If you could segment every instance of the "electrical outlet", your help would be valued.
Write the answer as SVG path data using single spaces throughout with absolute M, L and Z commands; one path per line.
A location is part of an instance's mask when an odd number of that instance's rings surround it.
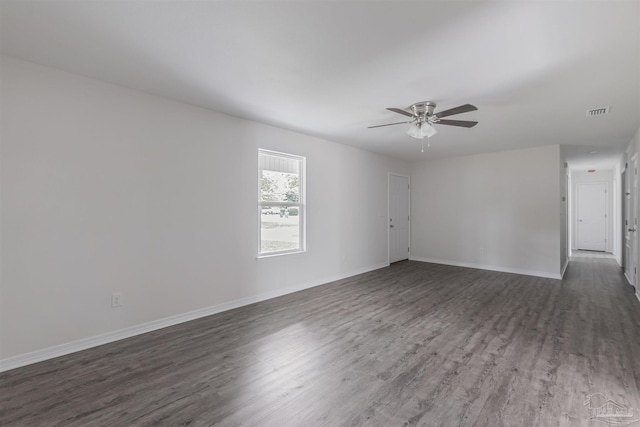
M 111 297 L 111 304 L 112 308 L 119 307 L 123 306 L 122 305 L 123 294 L 120 292 L 116 292 L 118 293 L 113 293 Z

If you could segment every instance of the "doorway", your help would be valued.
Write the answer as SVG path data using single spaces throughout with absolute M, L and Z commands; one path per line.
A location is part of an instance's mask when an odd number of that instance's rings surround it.
M 409 257 L 409 229 L 410 225 L 409 206 L 409 200 L 410 184 L 408 176 L 395 174 L 389 174 L 388 216 L 389 216 L 388 226 L 389 258 L 390 263 L 408 259 Z
M 607 186 L 607 182 L 591 182 L 589 183 L 577 183 L 576 187 L 577 193 L 576 197 L 577 199 L 577 249 L 582 250 L 600 251 L 604 252 L 607 247 L 607 217 L 608 207 Z

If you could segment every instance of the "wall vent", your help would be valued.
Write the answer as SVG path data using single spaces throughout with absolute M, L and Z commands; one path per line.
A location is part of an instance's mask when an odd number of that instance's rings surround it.
M 586 115 L 589 117 L 593 116 L 597 116 L 604 115 L 609 113 L 610 108 L 608 105 L 607 107 L 603 107 L 592 109 L 586 111 Z

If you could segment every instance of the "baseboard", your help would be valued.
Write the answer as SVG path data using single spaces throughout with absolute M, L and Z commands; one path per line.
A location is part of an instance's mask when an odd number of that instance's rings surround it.
M 24 354 L 0 360 L 0 372 L 6 371 L 51 359 L 106 344 L 175 325 L 240 307 L 333 282 L 389 266 L 389 262 L 362 268 L 347 273 L 331 276 L 294 286 L 289 287 L 204 308 L 184 313 L 126 328 L 50 347 Z
M 563 267 L 562 268 L 560 276 L 561 279 L 564 278 L 564 275 L 569 264 L 569 257 L 566 258 L 568 259 L 566 259 Z
M 634 285 L 630 277 L 629 276 L 627 271 L 624 272 L 624 277 L 625 277 L 629 285 L 633 287 Z
M 415 257 L 411 256 L 409 260 L 439 264 L 478 269 L 525 275 L 539 277 L 555 279 L 563 279 L 560 274 L 513 268 L 489 265 L 444 260 L 429 258 Z

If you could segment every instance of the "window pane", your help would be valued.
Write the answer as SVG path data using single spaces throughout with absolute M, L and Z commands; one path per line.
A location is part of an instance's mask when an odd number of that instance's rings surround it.
M 299 174 L 300 162 L 295 159 L 261 153 L 259 157 L 260 169 L 260 201 L 299 202 L 300 198 L 300 183 Z
M 296 250 L 300 249 L 300 245 L 299 232 L 300 234 L 299 208 L 295 207 L 281 208 L 268 208 L 262 207 L 261 212 L 261 253 L 270 253 L 283 251 Z

